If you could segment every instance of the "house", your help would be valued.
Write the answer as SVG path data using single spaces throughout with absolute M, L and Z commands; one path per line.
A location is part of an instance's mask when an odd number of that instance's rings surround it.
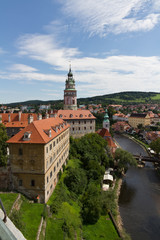
M 28 197 L 34 199 L 38 199 L 42 203 L 46 203 L 51 195 L 58 181 L 59 177 L 59 172 L 63 171 L 63 167 L 66 163 L 69 153 L 69 125 L 61 119 L 57 117 L 51 118 L 34 121 L 14 136 L 7 141 L 9 145 L 9 158 L 11 169 L 11 180 L 13 189 L 24 194 Z
M 150 118 L 148 114 L 147 113 L 143 114 L 145 113 L 132 113 L 128 119 L 129 124 L 134 128 L 137 128 L 138 125 L 142 124 L 142 126 L 145 126 L 150 125 Z
M 115 123 L 112 125 L 112 127 L 113 131 L 122 133 L 127 131 L 131 128 L 128 123 L 127 123 L 123 121 L 119 121 Z

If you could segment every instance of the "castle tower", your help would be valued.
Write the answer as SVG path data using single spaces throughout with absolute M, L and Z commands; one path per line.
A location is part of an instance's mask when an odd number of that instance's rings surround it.
M 109 132 L 110 128 L 110 123 L 107 109 L 106 108 L 103 122 L 103 128 L 107 129 Z
M 73 75 L 71 71 L 71 65 L 69 69 L 68 78 L 66 80 L 64 94 L 64 110 L 77 110 L 77 92 L 75 88 L 75 81 L 73 77 Z

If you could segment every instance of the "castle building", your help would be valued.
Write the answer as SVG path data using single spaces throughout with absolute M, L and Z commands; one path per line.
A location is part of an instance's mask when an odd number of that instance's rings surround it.
M 75 81 L 73 77 L 73 75 L 71 71 L 71 66 L 69 69 L 68 77 L 65 84 L 64 97 L 64 110 L 59 110 L 54 114 L 66 121 L 70 126 L 70 135 L 76 138 L 82 137 L 84 135 L 88 133 L 92 133 L 95 132 L 95 119 L 96 119 L 93 115 L 89 110 L 85 110 L 77 109 L 77 92 L 75 88 Z
M 25 128 L 18 133 L 7 141 L 9 145 L 9 151 L 10 153 L 9 158 L 11 169 L 11 175 L 12 189 L 22 193 L 28 197 L 32 199 L 38 199 L 42 203 L 46 203 L 51 195 L 58 181 L 60 171 L 63 171 L 63 167 L 66 163 L 69 153 L 69 125 L 61 119 L 59 117 L 55 117 L 32 122 Z
M 66 80 L 64 94 L 64 110 L 77 110 L 77 92 L 75 88 L 75 81 L 73 77 L 73 75 L 71 71 L 71 66 L 68 73 L 68 78 Z
M 12 137 L 13 136 L 26 127 L 27 127 L 27 125 L 36 120 L 41 120 L 43 115 L 39 114 L 38 115 L 34 113 L 30 114 L 28 113 L 23 113 L 20 111 L 17 113 L 1 113 L 0 115 L 1 121 L 6 128 L 7 133 L 8 137 Z
M 64 120 L 70 125 L 70 135 L 74 137 L 74 138 L 78 138 L 83 136 L 86 134 L 90 133 L 94 133 L 95 131 L 95 122 L 96 118 L 93 115 L 89 110 L 58 110 L 57 115 Z

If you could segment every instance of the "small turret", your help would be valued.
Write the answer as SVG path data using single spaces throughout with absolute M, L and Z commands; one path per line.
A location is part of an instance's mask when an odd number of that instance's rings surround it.
M 103 128 L 107 129 L 109 132 L 110 127 L 110 123 L 107 109 L 106 108 L 103 122 Z

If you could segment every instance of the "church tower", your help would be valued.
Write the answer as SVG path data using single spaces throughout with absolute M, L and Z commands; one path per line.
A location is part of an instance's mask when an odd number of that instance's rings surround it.
M 77 92 L 75 88 L 75 81 L 73 77 L 73 75 L 71 71 L 71 66 L 70 66 L 68 74 L 68 78 L 67 78 L 65 83 L 64 98 L 64 110 L 77 110 Z
M 107 129 L 109 133 L 110 127 L 110 123 L 107 109 L 106 108 L 103 122 L 103 128 Z

